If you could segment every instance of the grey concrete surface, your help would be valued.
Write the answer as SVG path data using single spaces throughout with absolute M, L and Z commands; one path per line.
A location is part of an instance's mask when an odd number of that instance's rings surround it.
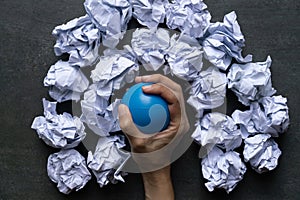
M 105 199 L 109 200 L 126 199 L 143 199 L 143 189 L 140 174 L 131 174 L 126 177 L 126 182 L 108 186 L 100 189 L 94 177 L 81 191 L 66 195 L 59 193 L 54 184 L 49 180 L 46 170 L 47 156 L 56 150 L 46 146 L 36 135 L 30 126 L 34 117 L 42 114 L 41 98 L 47 97 L 47 89 L 43 87 L 42 82 L 50 66 L 58 60 L 53 53 L 54 38 L 50 34 L 54 27 L 84 14 L 83 1 L 67 0 L 0 0 L 0 7 L 0 150 L 0 200 L 16 199 L 47 200 L 80 199 Z M 253 53 L 255 61 L 263 61 L 270 54 L 274 62 L 271 66 L 273 85 L 281 95 L 288 97 L 291 122 L 288 132 L 278 140 L 280 148 L 283 152 L 278 167 L 274 171 L 261 175 L 257 174 L 249 168 L 244 178 L 232 193 L 227 194 L 221 190 L 210 194 L 205 187 L 197 155 L 199 147 L 194 143 L 185 154 L 172 165 L 172 173 L 176 196 L 176 199 L 185 200 L 196 200 L 219 199 L 242 200 L 288 199 L 295 200 L 300 199 L 300 127 L 299 110 L 300 74 L 299 37 L 300 33 L 299 22 L 299 15 L 300 3 L 296 0 L 225 0 L 221 1 L 206 1 L 214 21 L 222 20 L 223 16 L 234 9 L 238 16 L 238 20 L 246 39 L 245 53 Z M 234 103 L 228 102 L 228 113 L 234 108 Z M 86 156 L 86 151 L 82 145 L 77 148 Z M 61 109 L 66 109 L 67 105 L 63 105 Z

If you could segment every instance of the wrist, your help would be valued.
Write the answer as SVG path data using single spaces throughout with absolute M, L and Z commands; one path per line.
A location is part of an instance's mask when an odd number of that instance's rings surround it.
M 149 184 L 153 185 L 151 186 L 156 186 L 162 184 L 166 183 L 164 182 L 169 182 L 171 179 L 170 165 L 167 166 L 162 168 L 154 171 L 142 173 L 143 180 Z
M 170 166 L 171 165 L 169 165 L 165 167 L 151 172 L 142 173 L 143 181 L 144 182 L 145 196 L 146 200 L 154 199 L 157 200 L 173 200 L 174 198 L 174 194 L 171 177 Z
M 170 170 L 171 158 L 171 153 L 170 149 L 166 148 L 163 148 L 156 151 L 147 153 L 138 153 L 132 152 L 131 155 L 133 159 L 136 163 L 139 168 L 141 173 L 148 175 L 154 176 L 157 174 L 162 174 L 162 172 L 165 176 L 169 170 L 169 174 L 170 174 Z M 145 173 L 148 172 L 150 173 Z

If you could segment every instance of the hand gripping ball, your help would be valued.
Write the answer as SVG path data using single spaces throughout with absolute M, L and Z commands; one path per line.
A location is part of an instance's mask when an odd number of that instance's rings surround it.
M 170 115 L 167 102 L 163 98 L 158 95 L 147 94 L 143 92 L 142 87 L 147 85 L 151 85 L 153 83 L 138 83 L 130 88 L 124 95 L 122 99 L 122 103 L 128 106 L 132 116 L 133 121 L 139 130 L 143 133 L 147 134 L 151 134 L 159 132 L 167 128 L 170 122 Z

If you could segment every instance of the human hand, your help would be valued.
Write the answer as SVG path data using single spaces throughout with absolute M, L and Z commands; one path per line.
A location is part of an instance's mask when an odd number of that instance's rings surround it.
M 151 82 L 155 84 L 142 87 L 144 93 L 159 95 L 167 101 L 170 114 L 170 124 L 166 129 L 158 133 L 149 135 L 141 133 L 134 124 L 129 110 L 127 106 L 122 104 L 119 107 L 119 114 L 120 126 L 123 131 L 129 140 L 132 150 L 132 157 L 137 163 L 142 173 L 145 191 L 145 199 L 148 200 L 152 199 L 159 200 L 174 200 L 174 194 L 170 172 L 170 166 L 171 156 L 173 151 L 183 136 L 189 129 L 189 124 L 185 109 L 184 101 L 181 86 L 164 76 L 156 74 L 154 75 L 137 77 L 135 80 L 137 83 L 142 82 Z
M 167 101 L 170 114 L 170 123 L 167 129 L 155 134 L 144 134 L 140 132 L 133 122 L 130 112 L 127 106 L 123 104 L 119 106 L 119 114 L 120 126 L 123 131 L 128 138 L 132 148 L 132 152 L 136 153 L 141 154 L 138 156 L 137 154 L 133 154 L 134 159 L 137 161 L 139 156 L 141 158 L 141 162 L 145 163 L 145 156 L 150 159 L 151 163 L 160 163 L 159 159 L 160 160 L 165 162 L 170 160 L 171 155 L 172 151 L 185 133 L 188 131 L 189 127 L 188 119 L 186 115 L 184 101 L 181 86 L 164 76 L 157 74 L 154 75 L 137 77 L 135 81 L 138 83 L 141 82 L 151 82 L 155 84 L 143 87 L 143 92 L 151 94 L 159 95 Z M 169 148 L 165 148 L 169 143 L 173 144 Z M 150 157 L 148 153 L 153 153 Z M 166 167 L 166 163 L 162 165 Z

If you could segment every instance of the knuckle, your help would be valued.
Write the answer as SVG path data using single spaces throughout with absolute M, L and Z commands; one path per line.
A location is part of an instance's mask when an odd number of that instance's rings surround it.
M 144 142 L 140 140 L 135 140 L 137 141 L 134 141 L 133 145 L 132 143 L 133 148 L 137 150 L 141 150 L 145 148 L 145 146 Z
M 161 82 L 163 77 L 161 74 L 156 74 L 154 75 L 157 80 L 157 82 Z

